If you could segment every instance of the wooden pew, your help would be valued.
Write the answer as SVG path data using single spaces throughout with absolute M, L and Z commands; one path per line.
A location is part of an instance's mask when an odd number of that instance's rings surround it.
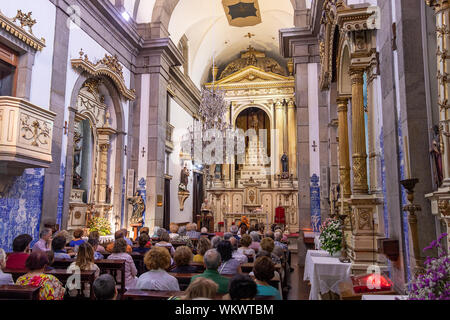
M 241 264 L 241 268 L 243 273 L 249 273 L 253 271 L 254 263 L 252 262 L 253 263 L 249 263 Z M 280 274 L 281 266 L 280 264 L 276 264 L 275 267 L 275 271 L 278 271 Z
M 145 254 L 137 253 L 138 252 L 133 252 L 131 255 L 132 257 L 138 272 L 138 277 L 147 271 L 147 269 L 144 263 L 144 260 Z
M 104 259 L 102 260 L 96 260 L 95 263 L 100 269 L 100 274 L 108 273 L 112 275 L 116 280 L 118 285 L 120 285 L 119 293 L 122 294 L 125 292 L 125 260 L 114 260 Z M 56 268 L 67 269 L 70 264 L 76 260 L 72 259 L 56 259 L 52 265 L 52 266 Z M 117 272 L 120 271 L 121 274 L 119 282 L 117 279 Z
M 0 300 L 39 300 L 39 293 L 40 287 L 23 286 L 17 285 L 0 285 Z
M 171 297 L 184 295 L 184 291 L 154 291 L 146 290 L 130 289 L 126 291 L 122 297 L 122 300 L 166 300 L 170 298 Z
M 67 269 L 55 269 L 44 273 L 55 276 L 65 287 L 68 279 L 72 274 L 67 272 Z M 95 279 L 95 270 L 90 271 L 80 271 L 80 279 L 82 286 L 87 283 L 90 285 L 91 294 L 90 295 L 93 299 L 92 289 L 92 285 Z M 3 269 L 4 273 L 10 273 L 12 276 L 14 281 L 17 281 L 18 278 L 24 275 L 30 271 L 24 269 L 22 270 L 17 270 Z M 82 292 L 79 293 L 82 294 Z

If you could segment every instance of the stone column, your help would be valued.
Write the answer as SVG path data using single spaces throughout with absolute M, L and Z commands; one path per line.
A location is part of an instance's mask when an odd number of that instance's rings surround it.
M 365 130 L 364 107 L 363 87 L 364 83 L 363 77 L 364 69 L 354 68 L 350 70 L 350 72 L 352 87 L 352 148 L 353 170 L 353 194 L 368 194 L 367 175 L 367 166 L 366 162 L 367 158 L 366 149 Z
M 148 101 L 142 101 L 141 106 L 148 107 L 148 132 L 146 136 L 141 135 L 140 139 L 145 139 L 147 143 L 147 149 L 140 151 L 146 162 L 146 170 L 143 185 L 145 184 L 146 196 L 145 227 L 146 226 L 152 229 L 156 226 L 162 226 L 163 220 L 163 207 L 158 205 L 158 197 L 164 197 L 165 162 L 166 138 L 166 118 L 167 88 L 169 77 L 170 68 L 182 64 L 183 58 L 180 52 L 169 38 L 161 38 L 157 39 L 146 40 L 138 58 L 139 65 L 137 68 L 137 73 L 144 74 L 142 78 L 143 86 L 148 80 L 149 92 L 145 97 Z M 144 115 L 143 110 L 141 110 L 141 115 Z
M 348 202 L 351 207 L 351 212 L 350 217 L 352 229 L 352 234 L 349 249 L 350 257 L 352 261 L 352 271 L 356 274 L 362 274 L 367 272 L 369 266 L 377 263 L 378 259 L 376 239 L 376 234 L 374 218 L 376 206 L 382 202 L 376 196 L 368 195 L 366 141 L 365 136 L 365 126 L 363 97 L 364 69 L 360 68 L 351 68 L 350 73 L 352 88 L 352 144 L 353 174 L 353 187 L 351 199 Z M 385 270 L 385 266 L 381 265 L 382 269 Z
M 342 197 L 346 199 L 350 198 L 351 194 L 350 173 L 349 145 L 348 128 L 348 118 L 347 114 L 348 108 L 348 98 L 338 98 L 337 101 L 338 122 L 339 142 L 339 173 Z
M 278 142 L 277 140 L 278 148 L 277 160 L 278 166 L 278 170 L 276 171 L 279 175 L 282 172 L 281 157 L 283 155 L 284 149 L 284 109 L 282 101 L 280 101 L 280 100 L 276 102 L 275 110 L 276 124 L 276 128 L 278 135 Z
M 440 139 L 440 149 L 442 157 L 443 175 L 443 182 L 441 187 L 433 193 L 426 195 L 426 198 L 431 200 L 432 213 L 438 216 L 442 222 L 446 227 L 447 234 L 450 235 L 450 145 L 450 121 L 449 112 L 450 106 L 449 99 L 449 91 L 450 81 L 448 81 L 448 76 L 449 68 L 448 64 L 450 45 L 450 0 L 426 0 L 426 4 L 434 8 L 436 20 L 437 54 L 437 62 L 438 96 Z M 447 236 L 447 247 L 450 248 L 450 236 Z
M 289 100 L 288 105 L 287 117 L 288 137 L 288 148 L 289 168 L 290 174 L 293 174 L 295 179 L 297 176 L 297 140 L 296 115 L 295 104 L 293 100 Z

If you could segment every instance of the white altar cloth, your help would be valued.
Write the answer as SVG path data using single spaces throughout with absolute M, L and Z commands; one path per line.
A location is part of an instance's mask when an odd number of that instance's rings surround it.
M 341 263 L 338 258 L 327 256 L 314 256 L 314 254 L 320 255 L 325 253 L 322 251 L 315 252 L 307 253 L 307 263 L 305 260 L 305 270 L 304 279 L 305 281 L 309 280 L 311 284 L 311 288 L 309 300 L 319 300 L 319 294 L 324 294 L 330 291 L 339 294 L 339 290 L 338 286 L 341 281 L 350 281 L 351 263 Z M 308 251 L 314 251 L 313 249 Z

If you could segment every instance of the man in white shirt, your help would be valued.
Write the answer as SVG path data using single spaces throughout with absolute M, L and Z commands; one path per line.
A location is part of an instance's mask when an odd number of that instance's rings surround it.
M 52 235 L 52 230 L 49 228 L 44 228 L 44 229 L 40 231 L 40 238 L 34 245 L 32 249 L 33 253 L 35 251 L 50 251 L 51 249 Z

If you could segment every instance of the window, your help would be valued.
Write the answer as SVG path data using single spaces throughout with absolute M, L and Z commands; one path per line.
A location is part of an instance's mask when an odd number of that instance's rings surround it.
M 17 78 L 17 74 L 18 54 L 13 51 L 0 43 L 0 96 L 16 96 Z

